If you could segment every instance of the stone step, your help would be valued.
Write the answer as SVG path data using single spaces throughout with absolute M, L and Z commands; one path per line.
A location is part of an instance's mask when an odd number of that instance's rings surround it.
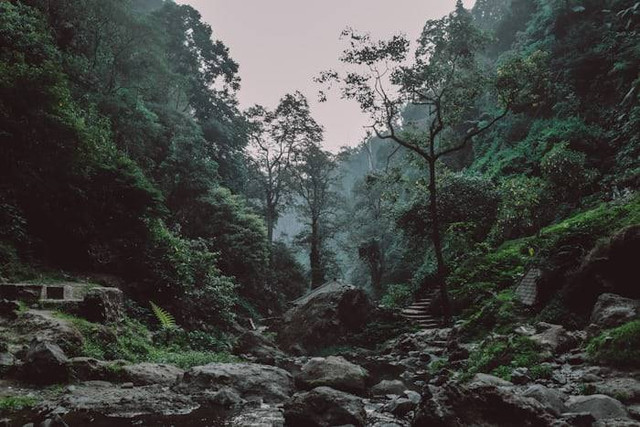
M 405 315 L 401 316 L 409 320 L 420 321 L 438 321 L 438 320 L 431 316 L 427 315 Z
M 428 311 L 420 309 L 412 308 L 406 308 L 401 311 L 402 314 L 428 314 Z
M 428 309 L 430 308 L 430 304 L 413 304 L 407 307 L 408 308 L 417 308 Z

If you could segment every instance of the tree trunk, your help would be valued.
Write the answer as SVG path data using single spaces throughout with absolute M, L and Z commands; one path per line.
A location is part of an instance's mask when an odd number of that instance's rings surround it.
M 310 250 L 311 283 L 312 289 L 322 285 L 324 281 L 324 274 L 321 261 L 321 254 L 319 230 L 318 223 L 314 220 L 311 225 Z
M 378 301 L 382 296 L 382 291 L 381 286 L 382 288 L 383 267 L 379 264 L 374 266 L 373 264 L 371 267 L 371 282 L 375 301 Z
M 267 247 L 269 256 L 269 260 L 270 264 L 272 260 L 273 233 L 274 235 L 275 221 L 276 216 L 275 213 L 275 208 L 270 204 L 268 202 L 265 211 L 265 225 L 267 229 Z
M 430 196 L 429 211 L 432 221 L 431 239 L 436 257 L 437 266 L 436 277 L 436 282 L 440 290 L 441 304 L 445 325 L 450 324 L 451 312 L 449 297 L 446 282 L 446 275 L 447 271 L 444 259 L 442 247 L 442 238 L 440 232 L 440 221 L 438 215 L 437 194 L 435 161 L 429 161 L 429 188 Z
M 265 216 L 265 223 L 267 230 L 267 240 L 269 249 L 270 251 L 272 246 L 273 240 L 273 232 L 275 224 L 274 223 L 273 216 L 269 208 L 268 208 L 266 213 Z

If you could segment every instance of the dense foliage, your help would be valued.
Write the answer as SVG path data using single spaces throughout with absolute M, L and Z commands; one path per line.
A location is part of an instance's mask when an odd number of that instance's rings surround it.
M 603 286 L 580 276 L 590 254 L 623 228 L 640 224 L 640 109 L 639 44 L 640 8 L 634 0 L 479 0 L 467 11 L 460 0 L 449 16 L 427 22 L 415 48 L 402 35 L 383 42 L 349 28 L 343 33 L 345 74 L 322 72 L 319 82 L 339 84 L 342 96 L 355 101 L 372 120 L 369 137 L 359 146 L 336 155 L 321 149 L 323 129 L 313 118 L 307 99 L 299 92 L 284 95 L 274 109 L 257 106 L 241 112 L 236 97 L 240 84 L 237 63 L 194 8 L 162 0 L 93 0 L 71 1 L 16 0 L 0 2 L 0 279 L 29 280 L 40 274 L 117 276 L 136 305 L 130 312 L 152 320 L 150 300 L 175 320 L 166 341 L 196 350 L 213 344 L 215 335 L 200 333 L 231 326 L 236 318 L 276 315 L 309 287 L 344 276 L 387 307 L 400 308 L 433 288 L 441 289 L 442 309 L 458 317 L 464 337 L 479 338 L 491 330 L 505 332 L 522 319 L 562 322 L 567 327 L 581 327 Z M 512 368 L 536 366 L 535 349 L 525 340 L 488 342 L 471 362 L 469 373 L 487 371 L 509 377 Z M 592 340 L 591 355 L 607 362 L 628 339 L 638 338 L 636 322 Z M 533 267 L 543 270 L 540 304 L 525 310 L 516 299 L 512 288 Z M 286 216 L 298 218 L 294 236 L 285 237 L 278 222 Z M 130 358 L 136 351 L 120 343 L 114 356 Z M 619 286 L 620 294 L 637 297 L 637 288 Z M 85 353 L 106 351 L 97 345 Z
M 128 283 L 129 294 L 146 308 L 152 300 L 174 315 L 178 324 L 191 328 L 224 327 L 232 320 L 238 298 L 264 312 L 285 306 L 278 286 L 298 270 L 297 263 L 277 264 L 284 271 L 269 270 L 267 236 L 263 220 L 246 204 L 248 120 L 237 108 L 238 68 L 225 45 L 212 37 L 213 33 L 194 8 L 163 1 L 91 0 L 56 4 L 37 0 L 0 3 L 0 142 L 3 154 L 0 160 L 0 275 L 5 279 L 31 279 L 34 272 L 64 270 L 73 274 L 106 274 L 119 276 Z M 302 289 L 287 283 L 286 298 L 296 297 Z
M 355 100 L 371 117 L 372 130 L 376 135 L 348 154 L 348 177 L 342 181 L 348 198 L 346 229 L 339 244 L 352 278 L 370 283 L 373 294 L 389 305 L 411 302 L 406 293 L 418 294 L 436 285 L 440 274 L 445 274 L 454 312 L 465 321 L 465 334 L 478 337 L 495 328 L 506 330 L 527 315 L 572 326 L 583 324 L 600 288 L 590 288 L 573 274 L 587 254 L 602 240 L 628 225 L 638 224 L 637 199 L 640 145 L 637 138 L 638 76 L 640 53 L 637 48 L 638 14 L 637 2 L 620 0 L 600 2 L 481 0 L 468 12 L 459 4 L 448 18 L 428 22 L 419 41 L 415 62 L 407 64 L 408 41 L 398 37 L 383 42 L 351 30 L 343 33 L 348 45 L 342 57 L 349 68 L 344 76 L 332 71 L 321 74 L 319 82 L 341 83 L 341 96 Z M 544 269 L 543 294 L 539 305 L 528 311 L 519 306 L 511 290 L 532 266 Z M 446 73 L 456 49 L 463 49 L 455 76 Z M 442 245 L 443 263 L 438 260 L 438 245 Z M 434 234 L 434 228 L 440 229 L 441 243 Z M 458 149 L 460 140 L 470 142 Z

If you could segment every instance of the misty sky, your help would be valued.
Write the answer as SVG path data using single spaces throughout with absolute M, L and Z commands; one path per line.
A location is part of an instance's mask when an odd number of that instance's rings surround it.
M 219 38 L 230 48 L 231 56 L 239 63 L 242 82 L 239 98 L 242 109 L 255 104 L 273 107 L 285 93 L 301 90 L 309 99 L 314 117 L 325 129 L 325 147 L 333 151 L 344 145 L 356 146 L 362 139 L 367 119 L 353 102 L 341 100 L 336 92 L 332 95 L 327 103 L 317 104 L 317 92 L 319 88 L 311 79 L 324 69 L 340 69 L 338 58 L 344 45 L 339 39 L 341 31 L 349 25 L 357 30 L 370 32 L 374 37 L 385 37 L 402 32 L 414 42 L 427 19 L 442 17 L 454 8 L 455 0 L 328 0 L 322 1 L 300 0 L 178 0 L 179 3 L 189 4 L 201 12 L 203 19 L 212 26 L 215 38 Z M 471 7 L 474 0 L 464 0 L 465 7 Z

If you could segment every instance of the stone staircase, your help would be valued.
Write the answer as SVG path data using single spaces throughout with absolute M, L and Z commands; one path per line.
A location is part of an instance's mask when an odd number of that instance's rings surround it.
M 432 302 L 435 298 L 435 294 L 433 291 L 432 293 L 422 298 L 417 300 L 411 305 L 405 308 L 401 311 L 400 315 L 423 329 L 435 329 L 441 327 L 441 319 L 438 317 L 432 314 L 430 309 Z

